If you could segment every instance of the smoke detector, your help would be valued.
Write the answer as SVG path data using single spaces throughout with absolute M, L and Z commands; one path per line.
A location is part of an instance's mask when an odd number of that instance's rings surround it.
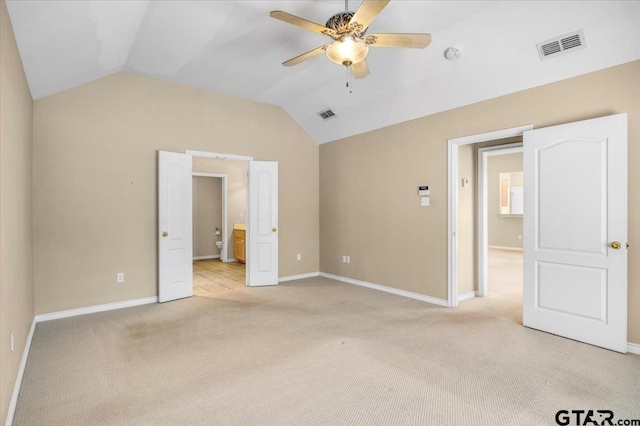
M 456 60 L 461 56 L 461 52 L 458 48 L 454 47 L 450 47 L 445 50 L 444 54 L 445 58 L 451 61 L 455 61 Z

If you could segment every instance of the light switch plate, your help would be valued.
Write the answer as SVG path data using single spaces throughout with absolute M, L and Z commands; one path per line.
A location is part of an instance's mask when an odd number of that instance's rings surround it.
M 430 204 L 430 198 L 428 197 L 421 197 L 421 206 L 429 206 Z

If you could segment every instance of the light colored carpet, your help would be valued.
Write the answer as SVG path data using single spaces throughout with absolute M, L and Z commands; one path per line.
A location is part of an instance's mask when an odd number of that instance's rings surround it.
M 318 277 L 266 288 L 240 288 L 202 297 L 46 322 L 37 325 L 17 408 L 14 425 L 405 425 L 552 425 L 558 409 L 611 409 L 618 418 L 640 418 L 640 356 L 624 355 L 522 327 L 517 314 L 517 282 L 513 297 L 506 296 L 499 283 L 492 283 L 490 297 L 465 301 L 457 311 Z

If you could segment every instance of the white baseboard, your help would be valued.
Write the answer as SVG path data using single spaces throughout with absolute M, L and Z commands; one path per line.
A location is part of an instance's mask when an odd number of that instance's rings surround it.
M 397 295 L 441 306 L 447 307 L 448 304 L 447 300 L 432 297 L 408 291 L 372 283 L 335 275 L 322 272 L 320 272 L 320 276 L 331 279 L 343 282 L 373 289 Z
M 279 283 L 284 282 L 303 279 L 315 277 L 318 277 L 320 274 L 320 272 L 311 272 L 313 273 L 309 273 L 294 275 L 279 277 L 278 281 Z
M 477 291 L 473 291 L 469 292 L 461 294 L 458 295 L 458 302 L 461 302 L 469 299 L 474 298 L 477 296 Z
M 523 251 L 523 248 L 514 247 L 500 246 L 493 246 L 489 245 L 488 248 L 491 249 L 495 249 L 513 251 Z
M 627 349 L 628 353 L 637 354 L 635 355 L 640 355 L 640 344 L 636 344 L 628 342 L 627 345 Z
M 235 258 L 229 258 L 225 261 L 224 259 L 223 261 L 224 263 L 228 263 L 235 262 Z
M 22 382 L 31 345 L 36 324 L 35 318 L 34 318 L 27 337 L 21 360 L 15 382 L 13 392 L 8 409 L 5 426 L 11 426 L 13 423 L 17 401 Z
M 159 302 L 157 296 L 144 298 L 131 300 L 87 307 L 38 315 L 35 316 L 35 322 L 40 322 L 88 314 L 125 308 L 155 303 Z
M 204 260 L 215 259 L 219 259 L 220 257 L 220 255 L 207 255 L 205 256 L 195 256 L 194 255 L 193 260 Z

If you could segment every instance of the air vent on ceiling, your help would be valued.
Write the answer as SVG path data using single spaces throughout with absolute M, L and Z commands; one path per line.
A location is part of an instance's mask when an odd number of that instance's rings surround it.
M 327 109 L 317 113 L 325 121 L 333 118 L 337 116 L 336 115 L 331 109 Z
M 552 56 L 557 56 L 574 51 L 586 48 L 586 41 L 584 35 L 583 30 L 578 30 L 537 44 L 536 46 L 541 60 L 544 60 Z

